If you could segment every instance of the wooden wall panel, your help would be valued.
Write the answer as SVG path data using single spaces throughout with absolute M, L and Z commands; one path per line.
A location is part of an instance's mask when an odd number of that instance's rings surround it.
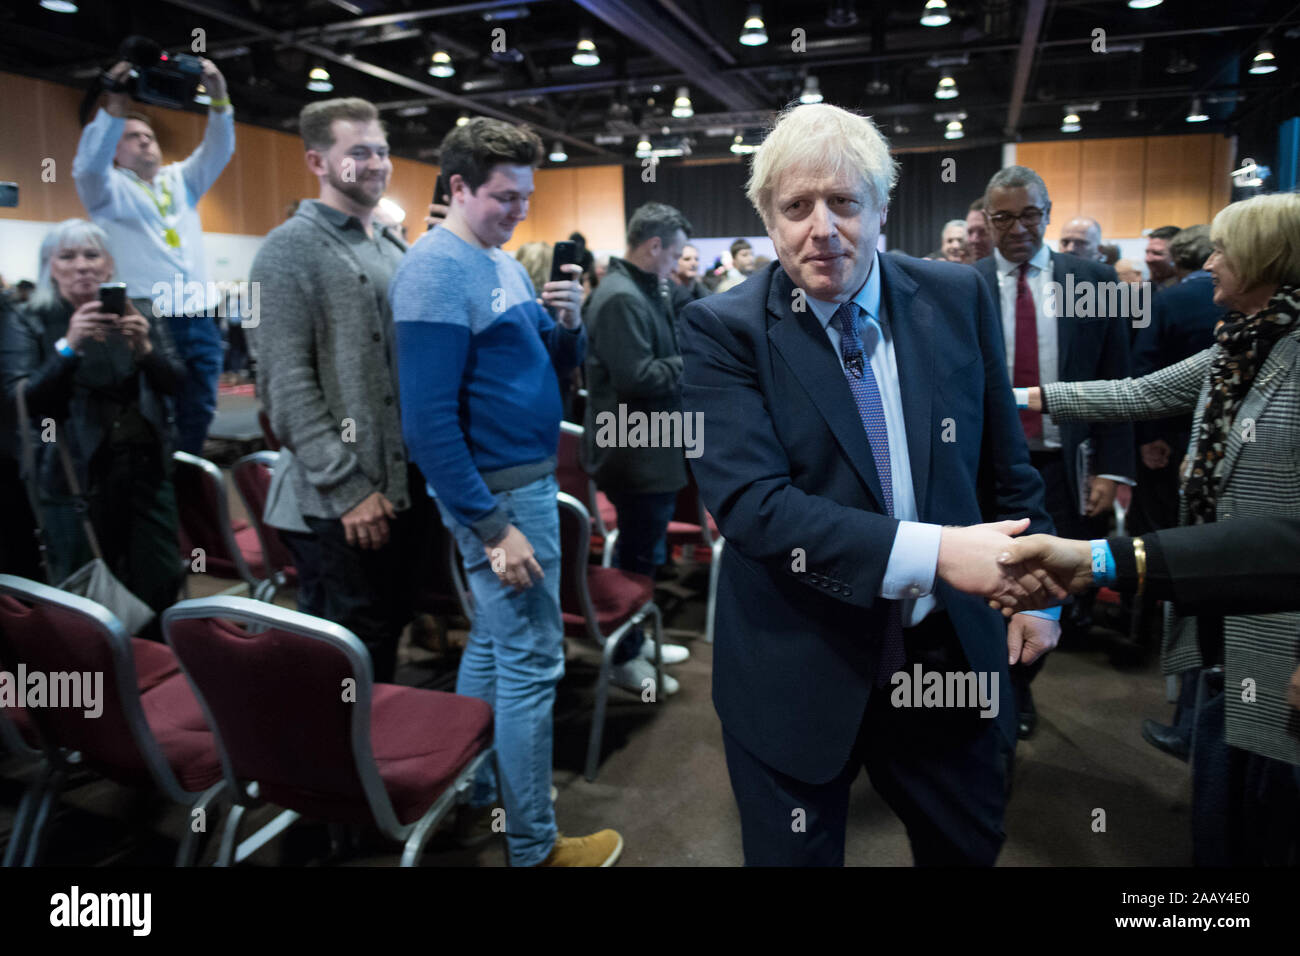
M 1143 220 L 1148 229 L 1168 224 L 1181 226 L 1207 222 L 1210 214 L 1210 182 L 1213 171 L 1214 151 L 1210 136 L 1200 135 L 1171 138 L 1148 138 L 1143 209 Z
M 1142 203 L 1137 200 L 1143 195 L 1146 140 L 1131 138 L 1114 138 L 1081 141 L 1081 156 L 1079 205 L 1076 209 L 1054 201 L 1053 216 L 1058 228 L 1076 216 L 1089 216 L 1097 220 L 1101 227 L 1103 236 L 1134 237 L 1141 235 L 1142 223 Z
M 413 242 L 425 232 L 424 219 L 433 193 L 439 167 L 394 156 L 392 174 L 387 196 L 407 213 L 405 221 L 408 239 Z

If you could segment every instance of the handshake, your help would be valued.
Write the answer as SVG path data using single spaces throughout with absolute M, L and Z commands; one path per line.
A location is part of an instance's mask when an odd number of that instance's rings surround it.
M 1020 611 L 1037 610 L 1057 604 L 1070 594 L 1081 592 L 1092 585 L 1090 542 L 1069 540 L 1043 534 L 1017 538 L 1029 526 L 1029 518 L 964 527 L 945 527 L 942 532 L 937 569 L 938 577 L 957 590 L 986 598 L 990 606 L 1008 617 Z

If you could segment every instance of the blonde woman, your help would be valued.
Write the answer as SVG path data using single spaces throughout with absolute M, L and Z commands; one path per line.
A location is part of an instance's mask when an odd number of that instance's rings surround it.
M 1060 420 L 1126 421 L 1195 413 L 1192 435 L 1183 469 L 1180 524 L 1191 525 L 1249 517 L 1300 518 L 1300 194 L 1263 195 L 1227 206 L 1210 226 L 1214 251 L 1204 265 L 1214 278 L 1214 303 L 1231 311 L 1215 328 L 1215 344 L 1197 355 L 1141 378 L 1107 382 L 1055 383 L 1030 391 L 1029 405 Z M 1263 862 L 1280 845 L 1269 827 L 1275 807 L 1255 807 L 1222 822 L 1231 837 L 1205 816 L 1210 772 L 1230 775 L 1228 801 L 1249 789 L 1251 794 L 1288 792 L 1293 822 L 1299 806 L 1297 768 L 1300 764 L 1300 714 L 1287 704 L 1287 686 L 1300 661 L 1300 613 L 1199 618 L 1195 626 L 1170 628 L 1164 640 L 1163 668 L 1170 675 L 1223 662 L 1225 693 L 1198 714 L 1194 817 L 1199 861 Z M 1222 742 L 1201 736 L 1221 705 L 1224 709 Z M 1226 748 L 1212 767 L 1207 763 L 1216 743 Z

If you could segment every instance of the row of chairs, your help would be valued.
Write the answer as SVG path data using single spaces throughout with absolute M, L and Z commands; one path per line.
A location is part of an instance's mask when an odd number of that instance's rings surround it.
M 12 672 L 104 675 L 100 714 L 91 717 L 82 707 L 0 708 L 0 734 L 11 751 L 33 765 L 34 781 L 22 796 L 4 859 L 5 865 L 36 865 L 41 857 L 52 814 L 69 774 L 84 767 L 125 785 L 151 787 L 190 812 L 176 858 L 177 865 L 191 865 L 220 802 L 230 804 L 217 855 L 218 866 L 246 859 L 301 815 L 341 825 L 371 824 L 404 846 L 401 865 L 414 866 L 437 823 L 466 795 L 480 766 L 492 758 L 492 711 L 484 701 L 442 692 L 374 683 L 368 651 L 355 635 L 337 625 L 264 602 L 233 596 L 184 601 L 163 612 L 164 645 L 131 638 L 113 615 L 93 601 L 23 578 L 0 574 L 0 664 Z M 238 838 L 245 813 L 265 802 L 285 810 L 243 842 Z

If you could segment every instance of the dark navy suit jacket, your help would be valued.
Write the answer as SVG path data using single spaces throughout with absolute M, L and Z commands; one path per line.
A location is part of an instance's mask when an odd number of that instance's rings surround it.
M 865 715 L 888 603 L 878 596 L 899 523 L 886 512 L 867 436 L 835 351 L 810 307 L 796 312 L 795 286 L 777 262 L 733 289 L 692 303 L 683 310 L 684 410 L 703 412 L 703 453 L 691 462 L 703 498 L 727 542 L 721 561 L 716 614 L 713 697 L 724 727 L 742 746 L 772 768 L 809 783 L 826 783 L 845 767 Z M 963 526 L 990 519 L 1031 516 L 1031 533 L 1053 527 L 1043 508 L 1043 483 L 1031 465 L 1009 384 L 996 308 L 980 277 L 967 266 L 881 253 L 882 291 L 894 336 L 910 462 L 920 521 Z M 1000 674 L 998 726 L 1013 747 L 1015 710 L 1009 687 L 1005 621 L 981 601 L 938 582 L 936 588 L 973 670 Z M 991 514 L 982 514 L 978 486 L 982 463 L 989 477 Z

